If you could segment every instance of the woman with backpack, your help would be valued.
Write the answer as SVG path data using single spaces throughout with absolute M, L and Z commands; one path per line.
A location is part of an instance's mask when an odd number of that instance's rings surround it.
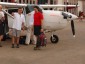
M 43 19 L 43 15 L 41 10 L 38 6 L 34 6 L 34 12 L 35 10 L 34 15 L 34 35 L 36 36 L 37 40 L 36 47 L 33 48 L 36 49 L 40 49 L 41 44 L 42 43 L 38 42 L 38 37 L 41 33 L 42 25 Z

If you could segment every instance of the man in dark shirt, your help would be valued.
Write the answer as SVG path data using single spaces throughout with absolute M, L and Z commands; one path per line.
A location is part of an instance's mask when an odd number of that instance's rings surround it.
M 2 38 L 3 40 L 4 28 L 3 23 L 4 17 L 4 13 L 2 11 L 2 6 L 0 4 L 0 47 L 2 47 L 1 42 Z

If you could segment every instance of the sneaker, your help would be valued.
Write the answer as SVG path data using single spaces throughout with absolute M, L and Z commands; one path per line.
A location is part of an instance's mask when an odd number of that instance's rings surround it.
M 1 45 L 0 45 L 1 48 L 3 46 Z
M 17 44 L 16 48 L 19 48 L 19 44 Z
M 34 47 L 34 50 L 41 50 L 41 48 L 39 47 Z
M 14 44 L 12 44 L 12 48 L 14 48 Z
M 34 47 L 34 50 L 38 50 L 38 48 L 36 47 Z
M 30 44 L 23 44 L 27 46 Z

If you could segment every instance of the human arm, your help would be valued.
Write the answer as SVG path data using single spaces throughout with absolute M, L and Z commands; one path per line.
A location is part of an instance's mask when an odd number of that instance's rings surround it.
M 43 28 L 43 13 L 40 13 L 41 24 L 41 28 Z
M 0 20 L 3 22 L 5 19 L 4 13 L 2 11 L 0 14 Z
M 25 16 L 23 14 L 22 21 L 22 30 L 25 30 L 26 29 L 25 22 Z

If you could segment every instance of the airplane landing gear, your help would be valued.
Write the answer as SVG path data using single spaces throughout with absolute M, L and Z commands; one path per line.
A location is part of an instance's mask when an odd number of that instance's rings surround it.
M 57 35 L 52 35 L 50 39 L 52 43 L 58 43 L 59 39 Z

